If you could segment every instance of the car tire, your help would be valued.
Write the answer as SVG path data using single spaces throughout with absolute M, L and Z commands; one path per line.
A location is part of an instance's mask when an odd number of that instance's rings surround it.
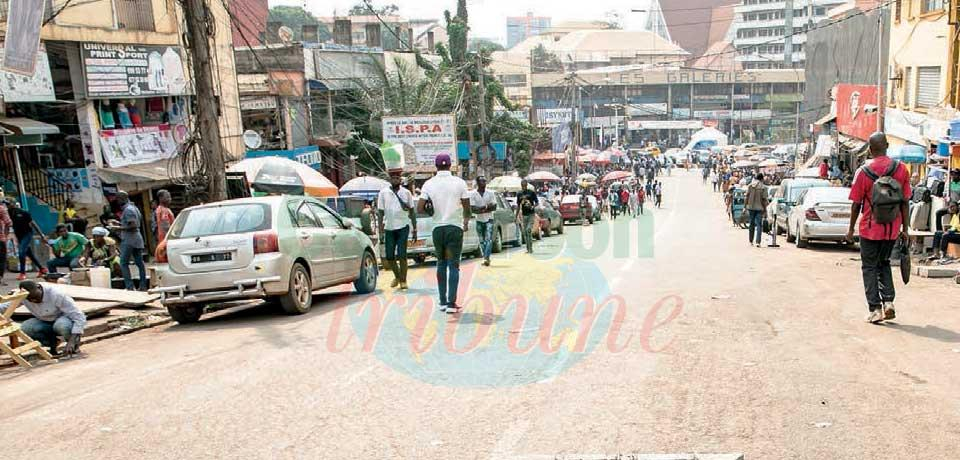
M 423 254 L 416 254 L 418 255 L 413 255 L 412 257 L 414 261 L 417 265 L 421 265 L 425 263 L 427 256 Z
M 196 323 L 201 317 L 204 312 L 205 306 L 204 304 L 188 304 L 184 305 L 175 305 L 167 306 L 167 311 L 171 318 L 179 324 L 189 324 Z
M 370 252 L 365 250 L 362 260 L 360 270 L 358 277 L 354 282 L 355 291 L 359 294 L 368 294 L 375 291 L 377 285 L 378 271 L 376 257 Z
M 791 232 L 790 231 L 788 226 L 785 230 L 786 236 L 786 241 L 789 243 L 795 243 L 796 239 L 794 235 L 793 236 Z
M 796 243 L 796 247 L 801 249 L 806 248 L 807 248 L 809 244 L 809 240 L 805 238 L 802 237 L 799 229 L 797 230 Z
M 503 250 L 502 229 L 497 228 L 494 234 L 494 238 L 492 244 L 492 253 L 501 253 Z
M 288 283 L 288 293 L 279 296 L 280 305 L 284 312 L 292 315 L 303 314 L 309 311 L 312 306 L 312 281 L 309 273 L 301 264 L 297 263 L 292 267 Z

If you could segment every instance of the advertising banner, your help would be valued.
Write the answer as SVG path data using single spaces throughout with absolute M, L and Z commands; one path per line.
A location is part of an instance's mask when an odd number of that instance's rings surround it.
M 5 53 L 2 60 L 2 70 L 28 76 L 34 75 L 37 60 L 37 55 L 40 45 L 40 30 L 42 25 L 44 9 L 46 2 L 34 0 L 9 0 L 6 15 Z
M 64 168 L 60 169 L 51 169 L 47 170 L 49 174 L 49 180 L 53 186 L 55 182 L 65 185 L 71 197 L 75 202 L 88 204 L 101 202 L 99 190 L 94 188 L 89 176 L 89 172 L 87 168 Z
M 302 163 L 316 170 L 320 169 L 322 162 L 322 156 L 318 146 L 306 146 L 289 150 L 251 150 L 246 152 L 245 158 L 276 157 L 280 157 L 285 158 Z
M 837 106 L 837 128 L 839 132 L 861 140 L 867 140 L 871 134 L 878 130 L 878 88 L 874 85 L 837 84 L 836 88 Z M 874 107 L 870 113 L 866 110 L 868 105 Z
M 177 154 L 178 146 L 174 139 L 170 125 L 161 125 L 159 126 L 134 128 L 130 129 L 106 130 L 100 131 L 100 141 L 104 159 L 111 168 L 147 163 L 171 158 Z
M 551 127 L 563 124 L 567 124 L 573 122 L 573 110 L 569 108 L 559 108 L 555 109 L 537 109 L 537 125 L 540 127 Z
M 412 147 L 415 153 L 416 163 L 424 165 L 433 165 L 435 157 L 440 153 L 446 153 L 452 156 L 452 161 L 456 162 L 456 124 L 454 115 L 411 115 L 413 116 L 384 117 L 382 122 L 383 140 L 396 144 L 402 144 Z
M 81 56 L 89 97 L 124 97 L 179 95 L 186 95 L 187 87 L 184 66 L 179 47 L 125 44 L 81 43 Z
M 49 60 L 46 52 L 41 50 L 37 55 L 33 73 L 29 75 L 4 71 L 0 71 L 0 93 L 3 97 L 4 102 L 48 102 L 56 100 L 49 64 Z M 0 60 L 2 60 L 5 52 L 4 48 L 0 48 Z

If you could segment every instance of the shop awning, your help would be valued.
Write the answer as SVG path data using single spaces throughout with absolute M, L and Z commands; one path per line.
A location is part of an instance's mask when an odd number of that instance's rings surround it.
M 0 126 L 6 130 L 11 132 L 11 134 L 2 133 L 2 135 L 39 135 L 58 134 L 60 131 L 57 126 L 26 118 L 0 118 Z
M 860 155 L 866 152 L 868 146 L 867 142 L 852 137 L 846 136 L 841 134 L 839 138 L 840 150 L 857 155 Z
M 160 160 L 154 162 L 114 168 L 99 168 L 97 172 L 101 180 L 106 183 L 119 185 L 122 190 L 130 192 L 145 190 L 171 183 L 173 179 L 183 177 L 178 161 Z
M 814 124 L 817 125 L 823 125 L 832 122 L 837 119 L 837 114 L 831 112 L 815 122 Z

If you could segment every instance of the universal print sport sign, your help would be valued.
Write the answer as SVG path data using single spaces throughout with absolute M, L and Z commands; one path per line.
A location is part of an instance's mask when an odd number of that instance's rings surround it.
M 405 144 L 411 146 L 415 152 L 416 162 L 420 164 L 433 165 L 436 156 L 441 153 L 451 154 L 451 158 L 455 159 L 456 143 L 456 124 L 454 115 L 415 115 L 411 116 L 383 117 L 383 139 L 394 144 Z

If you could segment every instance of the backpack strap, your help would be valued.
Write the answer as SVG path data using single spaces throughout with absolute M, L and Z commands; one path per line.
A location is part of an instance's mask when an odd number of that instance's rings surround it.
M 873 171 L 869 166 L 865 164 L 865 165 L 861 167 L 861 171 L 865 174 L 870 178 L 873 183 L 881 177 Z
M 899 161 L 897 160 L 893 160 L 888 170 L 884 176 L 885 177 L 889 176 L 892 177 L 895 173 L 897 170 L 899 166 Z

